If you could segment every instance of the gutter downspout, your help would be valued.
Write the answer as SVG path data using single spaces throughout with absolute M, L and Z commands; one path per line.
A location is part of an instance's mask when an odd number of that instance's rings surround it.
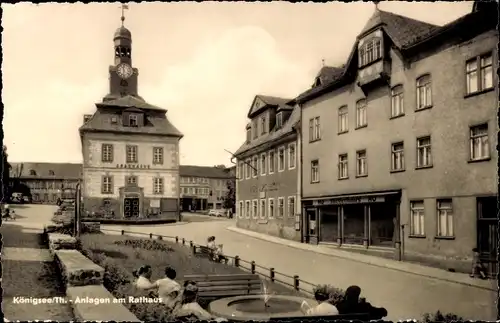
M 299 216 L 299 220 L 300 232 L 301 240 L 300 238 L 301 243 L 304 243 L 304 231 L 301 197 L 302 197 L 303 187 L 302 175 L 303 171 L 303 164 L 302 141 L 302 106 L 298 103 L 297 105 L 300 110 L 300 119 L 299 124 L 296 128 L 297 134 L 297 145 L 298 149 L 299 161 L 297 171 L 298 172 L 297 177 L 297 193 L 296 212 Z

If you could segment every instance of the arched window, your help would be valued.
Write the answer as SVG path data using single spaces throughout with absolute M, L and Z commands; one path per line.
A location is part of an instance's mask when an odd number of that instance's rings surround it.
M 49 174 L 50 176 L 54 176 L 55 174 L 53 170 L 49 170 Z
M 37 175 L 35 170 L 30 170 L 30 175 L 35 176 Z
M 417 87 L 417 110 L 428 108 L 432 106 L 432 96 L 431 81 L 431 77 L 429 73 L 418 78 L 416 83 Z
M 381 38 L 375 37 L 365 41 L 363 45 L 359 47 L 358 53 L 359 57 L 359 66 L 363 66 L 375 61 L 382 57 Z
M 391 117 L 398 117 L 396 116 L 404 115 L 404 106 L 403 102 L 404 100 L 404 96 L 403 85 L 395 85 L 391 90 Z
M 345 106 L 341 106 L 338 110 L 338 133 L 344 133 L 348 131 L 348 108 L 346 104 Z
M 363 127 L 367 125 L 367 104 L 365 99 L 362 99 L 356 102 L 356 128 L 358 128 Z

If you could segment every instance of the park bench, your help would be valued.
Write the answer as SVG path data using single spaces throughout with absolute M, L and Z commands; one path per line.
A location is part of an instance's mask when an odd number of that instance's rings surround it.
M 223 275 L 188 275 L 184 276 L 184 280 L 190 280 L 196 282 L 198 287 L 198 296 L 202 298 L 220 298 L 244 295 L 256 295 L 262 293 L 262 282 L 257 274 L 225 274 Z
M 193 253 L 194 255 L 205 256 L 210 260 L 212 261 L 213 259 L 213 255 L 214 251 L 210 248 L 206 246 L 198 245 L 194 245 L 193 248 Z M 227 265 L 228 259 L 229 258 L 225 257 L 221 260 L 224 261 Z
M 279 321 L 284 322 L 302 322 L 306 323 L 321 322 L 347 321 L 361 321 L 365 322 L 370 321 L 370 316 L 367 314 L 341 314 L 337 315 L 313 316 L 279 317 L 272 317 L 268 320 L 271 322 L 275 322 Z

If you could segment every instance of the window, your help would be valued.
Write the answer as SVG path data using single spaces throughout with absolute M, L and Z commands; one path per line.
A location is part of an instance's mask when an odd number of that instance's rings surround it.
M 319 166 L 319 160 L 315 160 L 311 161 L 311 182 L 313 183 L 317 183 L 320 181 Z
M 320 117 L 314 117 L 316 118 L 311 118 L 309 121 L 309 141 L 312 142 L 318 140 L 320 140 L 321 136 L 320 129 Z
M 262 218 L 262 219 L 266 217 L 266 201 L 265 199 L 261 199 L 260 202 L 260 218 Z
M 250 202 L 248 199 L 245 203 L 246 203 L 245 215 L 247 219 L 250 218 L 251 213 L 251 209 Z
M 54 176 L 55 174 L 53 170 L 49 170 L 49 174 L 50 176 Z
M 137 127 L 138 125 L 138 116 L 133 114 L 129 115 L 129 125 L 132 127 Z
M 36 171 L 32 169 L 31 171 L 30 169 L 30 175 L 32 176 L 36 176 L 37 175 Z
M 266 121 L 267 121 L 265 116 L 262 116 L 261 119 L 261 135 L 264 135 L 266 132 Z
M 453 226 L 453 220 L 452 199 L 445 199 L 441 200 L 437 200 L 437 237 L 454 237 Z
M 269 198 L 268 203 L 268 217 L 270 218 L 274 218 L 274 211 L 275 213 L 274 208 L 274 200 L 273 198 Z
M 102 193 L 105 194 L 112 194 L 113 192 L 113 184 L 112 177 L 107 175 L 102 177 Z
M 159 177 L 153 179 L 153 193 L 156 194 L 163 194 L 163 178 Z M 195 194 L 195 192 L 192 193 Z
M 278 150 L 278 171 L 280 172 L 284 171 L 285 167 L 285 147 L 280 147 Z
M 431 80 L 431 76 L 429 75 L 424 75 L 417 79 L 417 110 L 428 108 L 432 106 L 432 99 Z
M 394 171 L 400 171 L 405 169 L 404 156 L 404 143 L 402 142 L 398 142 L 400 143 L 396 143 L 392 144 L 391 151 L 391 170 Z
M 137 176 L 129 176 L 125 179 L 127 179 L 127 184 L 137 184 Z
M 359 49 L 359 66 L 363 66 L 368 64 L 377 60 L 382 57 L 381 46 L 381 39 L 379 38 L 372 38 L 372 39 L 365 41 L 364 45 L 362 45 Z
M 117 124 L 118 120 L 116 116 L 112 116 L 111 119 L 111 123 L 113 124 Z
M 347 106 L 343 106 L 338 109 L 338 133 L 344 133 L 348 131 L 348 108 Z
M 254 156 L 252 160 L 252 175 L 254 178 L 258 176 L 258 157 L 256 156 Z
M 163 148 L 161 147 L 153 147 L 153 164 L 155 164 L 159 165 L 163 164 Z
M 283 123 L 283 116 L 282 112 L 278 112 L 280 113 L 277 113 L 276 118 L 276 128 L 278 129 L 282 127 Z
M 476 57 L 466 62 L 466 76 L 467 94 L 470 94 L 493 88 L 493 78 L 492 57 L 491 53 L 483 56 Z
M 289 169 L 294 169 L 296 165 L 296 145 L 295 143 L 291 143 L 288 147 L 288 159 Z
M 269 169 L 269 174 L 273 174 L 275 170 L 275 154 L 274 150 L 270 150 L 272 151 L 269 151 L 269 156 L 268 160 L 269 164 L 268 171 Z
M 102 162 L 113 162 L 113 145 L 111 144 L 102 144 L 101 157 L 102 155 Z
M 402 85 L 398 85 L 394 87 L 393 87 L 391 91 L 391 117 L 395 117 L 399 116 L 404 115 L 404 94 L 403 87 Z
M 134 145 L 127 145 L 126 148 L 126 159 L 127 163 L 137 163 L 138 161 L 138 156 L 137 154 L 138 146 Z
M 356 176 L 360 177 L 369 175 L 368 174 L 367 169 L 367 157 L 366 150 L 356 151 Z
M 242 218 L 246 215 L 244 215 L 245 212 L 244 207 L 244 203 L 243 201 L 239 201 L 239 206 L 237 211 L 237 215 L 241 218 Z
M 284 217 L 285 211 L 284 199 L 283 197 L 279 197 L 278 200 L 278 217 Z
M 423 236 L 425 235 L 424 224 L 424 215 L 425 217 L 424 208 L 424 202 L 422 201 L 413 201 L 411 202 L 410 203 L 410 214 L 411 218 L 410 227 L 410 235 L 419 236 Z
M 265 175 L 266 173 L 267 165 L 267 161 L 266 157 L 267 155 L 266 153 L 262 153 L 260 157 L 260 163 L 261 175 Z
M 346 154 L 342 154 L 340 155 L 339 155 L 338 174 L 338 178 L 340 179 L 344 179 L 348 178 L 348 155 Z
M 254 120 L 252 123 L 253 135 L 253 139 L 256 139 L 258 136 L 258 125 L 257 120 Z
M 251 128 L 249 128 L 245 131 L 247 132 L 246 136 L 246 140 L 248 144 L 251 140 Z
M 470 160 L 484 160 L 490 157 L 489 147 L 488 132 L 488 124 L 484 124 L 476 126 L 470 128 Z
M 244 162 L 240 162 L 240 166 L 239 169 L 240 167 L 239 179 L 242 180 L 245 178 L 245 164 Z
M 429 167 L 432 166 L 431 142 L 431 137 L 425 137 L 417 139 L 417 168 L 425 167 Z
M 359 100 L 356 104 L 356 127 L 358 128 L 362 127 L 367 126 L 367 104 L 365 99 L 361 99 L 363 100 Z
M 288 199 L 288 216 L 290 217 L 294 217 L 295 215 L 295 196 L 289 196 Z
M 246 162 L 246 178 L 249 179 L 251 178 L 252 170 L 251 163 L 251 159 L 247 159 Z
M 254 219 L 258 217 L 258 202 L 257 200 L 253 200 L 252 203 L 252 218 L 254 218 Z

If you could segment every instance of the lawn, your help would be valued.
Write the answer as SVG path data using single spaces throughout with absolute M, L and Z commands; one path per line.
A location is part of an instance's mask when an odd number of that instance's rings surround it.
M 86 234 L 81 237 L 82 252 L 94 261 L 106 269 L 104 286 L 116 297 L 120 298 L 137 294 L 132 285 L 133 279 L 132 272 L 145 264 L 149 264 L 153 270 L 152 280 L 164 277 L 163 273 L 165 266 L 172 266 L 177 272 L 177 281 L 182 282 L 185 275 L 200 274 L 244 274 L 248 272 L 234 266 L 211 262 L 207 258 L 193 256 L 189 247 L 173 242 L 138 238 L 126 236 L 95 234 Z M 139 319 L 147 321 L 155 320 L 160 321 L 169 319 L 161 305 L 153 304 L 125 304 Z M 297 295 L 294 291 L 278 284 L 267 284 L 272 294 Z M 201 306 L 207 305 L 204 301 Z

